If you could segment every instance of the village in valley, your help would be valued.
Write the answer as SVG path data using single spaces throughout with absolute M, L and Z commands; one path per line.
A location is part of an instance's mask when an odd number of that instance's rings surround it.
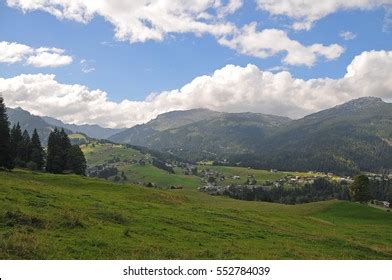
M 120 183 L 135 183 L 146 187 L 163 189 L 180 190 L 191 186 L 196 188 L 201 192 L 216 196 L 228 195 L 235 198 L 257 199 L 248 193 L 273 192 L 279 190 L 289 192 L 303 190 L 307 186 L 313 186 L 322 180 L 343 188 L 337 192 L 333 189 L 327 197 L 310 198 L 307 194 L 302 195 L 306 198 L 295 201 L 282 199 L 282 203 L 299 203 L 310 202 L 316 199 L 338 198 L 343 200 L 347 195 L 347 187 L 355 180 L 350 176 L 339 176 L 335 174 L 311 171 L 307 172 L 290 172 L 273 169 L 269 170 L 259 170 L 248 167 L 230 166 L 225 163 L 218 164 L 206 161 L 195 164 L 186 163 L 160 156 L 152 155 L 145 151 L 139 151 L 127 146 L 110 143 L 86 143 L 82 147 L 87 156 L 89 166 L 87 170 L 88 176 L 101 178 Z M 367 176 L 371 182 L 382 183 L 392 183 L 392 174 L 369 174 Z M 389 207 L 389 201 L 372 200 L 373 204 L 382 207 Z M 102 156 L 99 161 L 94 160 L 97 152 Z

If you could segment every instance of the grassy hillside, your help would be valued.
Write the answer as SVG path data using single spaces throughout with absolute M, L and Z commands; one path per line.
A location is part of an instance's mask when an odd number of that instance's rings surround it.
M 0 259 L 273 259 L 392 259 L 392 218 L 391 213 L 353 203 L 333 201 L 293 206 L 232 200 L 227 198 L 209 196 L 189 187 L 182 190 L 159 190 L 127 185 L 114 184 L 107 181 L 81 177 L 43 174 L 17 170 L 11 173 L 0 172 Z
M 155 150 L 173 153 L 183 159 L 193 161 L 197 161 L 209 159 L 221 159 L 230 154 L 241 154 L 255 151 L 255 148 L 259 146 L 261 141 L 278 128 L 290 122 L 289 118 L 253 113 L 221 113 L 200 109 L 186 111 L 172 112 L 158 116 L 157 119 L 153 120 L 146 124 L 134 127 L 124 131 L 111 137 L 110 140 L 119 143 L 128 143 L 134 145 L 147 147 Z
M 195 188 L 201 185 L 201 179 L 195 176 L 185 176 L 182 170 L 177 170 L 176 174 L 171 174 L 152 165 L 152 155 L 121 145 L 105 143 L 104 144 L 94 143 L 96 144 L 83 145 L 82 150 L 86 157 L 87 162 L 89 166 L 101 165 L 107 163 L 113 158 L 117 158 L 120 161 L 115 164 L 119 171 L 124 173 L 126 177 L 125 183 L 141 184 L 150 182 L 156 184 L 158 187 L 165 188 L 173 186 L 178 186 L 191 187 Z M 145 164 L 141 166 L 138 162 L 142 160 Z
M 106 164 L 114 166 L 119 170 L 119 174 L 123 171 L 127 179 L 122 183 L 130 183 L 142 185 L 151 182 L 161 188 L 167 188 L 173 186 L 179 186 L 195 188 L 205 185 L 207 177 L 201 175 L 205 172 L 213 172 L 218 177 L 224 176 L 224 180 L 219 181 L 219 185 L 244 184 L 249 177 L 255 178 L 259 184 L 263 184 L 267 182 L 274 182 L 287 176 L 311 177 L 319 174 L 315 173 L 291 172 L 272 172 L 265 170 L 257 170 L 248 168 L 223 166 L 203 165 L 197 165 L 199 176 L 185 175 L 186 169 L 178 166 L 174 166 L 175 174 L 171 174 L 163 170 L 156 167 L 151 164 L 153 156 L 151 154 L 134 149 L 120 144 L 102 143 L 95 142 L 94 144 L 82 145 L 82 150 L 86 157 L 89 166 L 94 166 Z M 138 162 L 144 161 L 143 166 Z M 112 162 L 114 158 L 119 162 Z M 239 176 L 238 180 L 232 177 Z M 110 180 L 114 180 L 111 176 Z M 181 163 L 176 164 L 181 166 Z

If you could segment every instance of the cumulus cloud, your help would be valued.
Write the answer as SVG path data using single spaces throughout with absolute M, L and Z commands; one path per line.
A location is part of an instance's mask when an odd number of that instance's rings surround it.
M 372 51 L 363 53 L 355 58 L 347 68 L 347 72 L 345 76 L 339 79 L 322 78 L 306 80 L 294 78 L 289 72 L 285 71 L 275 73 L 264 71 L 253 65 L 244 67 L 228 65 L 210 75 L 198 77 L 180 89 L 153 94 L 143 101 L 135 101 L 125 100 L 121 102 L 113 102 L 108 99 L 107 93 L 100 90 L 93 90 L 81 85 L 62 84 L 57 82 L 54 75 L 22 75 L 11 78 L 0 78 L 0 89 L 8 106 L 15 107 L 19 106 L 35 114 L 53 116 L 66 122 L 98 124 L 108 127 L 127 127 L 146 122 L 162 113 L 174 110 L 197 108 L 203 107 L 218 111 L 235 112 L 247 111 L 280 115 L 296 118 L 339 104 L 352 99 L 367 96 L 376 96 L 386 99 L 392 99 L 392 51 Z
M 322 56 L 329 60 L 338 58 L 344 51 L 342 47 L 336 44 L 325 46 L 321 44 L 316 44 L 309 46 L 305 46 L 298 42 L 289 38 L 285 31 L 274 29 L 266 29 L 260 32 L 256 30 L 258 24 L 252 23 L 245 26 L 236 34 L 229 38 L 225 37 L 219 40 L 221 44 L 236 50 L 243 54 L 261 58 L 266 58 L 277 54 L 281 52 L 286 52 L 287 54 L 283 59 L 283 63 L 291 65 L 299 65 L 314 66 L 318 56 Z
M 35 49 L 29 46 L 22 44 L 11 42 L 2 41 L 0 44 L 0 63 L 5 63 L 12 64 L 20 62 L 24 62 L 28 65 L 41 68 L 44 67 L 57 67 L 64 66 L 69 64 L 73 61 L 72 57 L 64 54 L 64 50 L 56 48 L 49 48 L 43 47 Z
M 241 28 L 227 20 L 227 15 L 233 14 L 241 8 L 244 0 L 150 0 L 128 1 L 121 0 L 101 1 L 66 0 L 6 0 L 9 6 L 19 8 L 25 11 L 41 10 L 49 13 L 61 19 L 68 19 L 84 23 L 89 22 L 94 16 L 102 16 L 115 27 L 115 37 L 119 40 L 128 41 L 132 43 L 139 42 L 144 42 L 148 40 L 163 41 L 168 34 L 179 33 L 193 33 L 197 35 L 209 34 L 215 37 L 221 45 L 226 46 L 242 54 L 249 55 L 264 59 L 282 52 L 287 52 L 284 63 L 292 65 L 300 65 L 313 66 L 319 56 L 330 60 L 339 57 L 343 52 L 343 48 L 335 44 L 328 46 L 317 44 L 309 46 L 304 46 L 297 41 L 290 39 L 285 31 L 274 29 L 256 31 L 256 23 L 248 24 Z
M 237 0 L 233 0 L 225 1 L 226 5 L 220 0 L 149 0 L 127 1 L 121 0 L 99 1 L 69 0 L 7 0 L 7 4 L 11 7 L 19 8 L 25 11 L 41 10 L 49 13 L 60 19 L 67 19 L 85 23 L 89 22 L 94 16 L 101 16 L 113 24 L 116 38 L 120 40 L 128 40 L 133 43 L 136 42 L 144 42 L 148 40 L 154 40 L 161 41 L 168 33 L 181 33 L 210 34 L 217 36 L 227 34 L 233 31 L 234 27 L 233 25 L 224 21 L 221 17 L 234 12 L 241 7 L 243 1 Z
M 389 8 L 391 4 L 391 0 L 328 0 L 324 1 L 306 0 L 283 0 L 279 1 L 273 0 L 256 0 L 259 9 L 266 11 L 273 15 L 283 15 L 292 18 L 294 21 L 292 27 L 297 30 L 310 30 L 315 22 L 331 14 L 341 10 L 350 10 L 354 9 L 359 10 L 370 10 L 379 7 Z
M 342 31 L 342 33 L 341 31 L 339 35 L 342 39 L 346 40 L 346 41 L 355 39 L 357 36 L 357 35 L 350 31 Z

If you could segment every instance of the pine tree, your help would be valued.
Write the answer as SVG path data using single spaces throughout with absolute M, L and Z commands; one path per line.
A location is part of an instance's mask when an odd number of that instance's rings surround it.
M 22 136 L 23 138 L 20 145 L 20 157 L 23 163 L 25 164 L 29 162 L 31 158 L 31 140 L 28 132 L 25 129 Z
M 47 158 L 46 171 L 50 173 L 56 173 L 58 174 L 63 172 L 63 160 L 64 162 L 63 151 L 61 145 L 60 131 L 56 128 L 50 133 L 48 140 L 47 154 Z
M 16 126 L 15 124 L 11 130 L 11 153 L 13 160 L 14 158 L 14 163 L 19 163 L 21 160 L 21 154 L 20 150 L 21 142 L 23 141 L 23 137 L 19 122 L 18 122 Z
M 48 143 L 47 160 L 46 171 L 52 173 L 56 173 L 58 174 L 71 169 L 69 166 L 69 152 L 72 146 L 70 140 L 68 136 L 63 129 L 60 130 L 56 128 L 49 135 Z
M 40 170 L 42 170 L 44 165 L 44 151 L 41 145 L 40 139 L 36 129 L 34 129 L 33 134 L 31 140 L 31 161 L 35 164 L 37 169 Z
M 68 156 L 68 166 L 70 170 L 74 173 L 78 175 L 86 175 L 87 164 L 86 161 L 85 157 L 83 153 L 78 145 L 74 145 L 69 149 Z
M 60 145 L 62 148 L 62 158 L 63 160 L 61 166 L 62 164 L 62 167 L 63 171 L 72 169 L 69 165 L 69 152 L 72 147 L 70 140 L 64 129 L 60 129 L 62 130 L 59 133 L 60 140 Z
M 11 150 L 10 132 L 8 118 L 5 105 L 4 102 L 3 97 L 0 96 L 0 168 L 9 170 L 13 169 L 13 160 Z

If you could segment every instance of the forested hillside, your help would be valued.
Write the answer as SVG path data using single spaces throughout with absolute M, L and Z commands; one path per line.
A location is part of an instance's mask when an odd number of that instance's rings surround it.
M 368 97 L 354 100 L 339 106 L 293 121 L 287 118 L 251 113 L 234 114 L 226 113 L 211 115 L 205 120 L 196 119 L 191 123 L 184 125 L 172 127 L 169 120 L 158 116 L 160 130 L 154 127 L 155 121 L 125 131 L 112 137 L 113 141 L 145 146 L 150 148 L 172 153 L 188 161 L 211 160 L 231 165 L 235 164 L 267 169 L 274 168 L 282 170 L 310 170 L 350 174 L 360 171 L 387 172 L 392 171 L 392 104 L 383 102 L 381 99 Z M 186 116 L 187 111 L 181 113 Z

